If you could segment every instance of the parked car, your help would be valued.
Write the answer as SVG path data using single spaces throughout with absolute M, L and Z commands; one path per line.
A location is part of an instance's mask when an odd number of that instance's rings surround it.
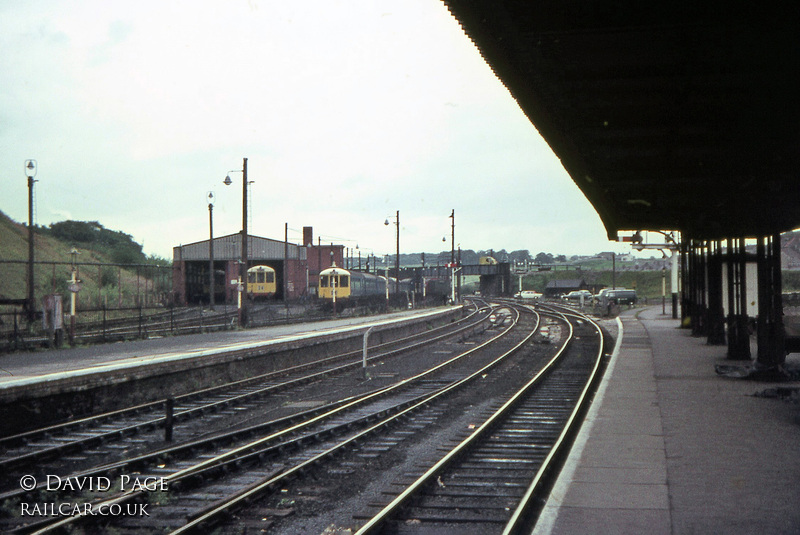
M 608 301 L 608 302 L 620 305 L 624 304 L 631 305 L 635 304 L 637 301 L 636 291 L 631 289 L 605 289 L 607 290 L 604 295 Z
M 594 299 L 596 302 L 600 302 L 607 291 L 609 291 L 609 288 L 604 288 L 600 290 L 599 290 L 597 294 L 594 295 Z
M 603 302 L 604 297 L 610 290 L 611 292 L 611 288 L 602 288 L 602 289 L 598 291 L 598 293 L 593 296 L 594 302 L 597 304 L 602 304 Z
M 575 291 L 572 291 L 562 297 L 562 299 L 569 301 L 573 301 L 579 303 L 584 302 L 582 303 L 586 304 L 590 303 L 593 297 L 592 293 L 587 290 L 579 290 Z
M 529 290 L 525 290 L 515 294 L 515 298 L 523 300 L 533 300 L 537 301 L 541 299 L 542 294 L 538 292 Z

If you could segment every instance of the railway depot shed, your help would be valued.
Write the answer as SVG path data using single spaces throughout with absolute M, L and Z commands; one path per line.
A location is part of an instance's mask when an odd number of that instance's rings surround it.
M 311 242 L 305 246 L 258 236 L 248 235 L 248 268 L 257 265 L 265 265 L 275 269 L 277 286 L 276 299 L 293 300 L 308 295 L 314 285 L 319 268 L 318 259 L 323 258 L 325 262 L 332 260 L 341 264 L 343 255 L 343 245 L 314 246 Z M 210 258 L 209 239 L 197 242 L 173 247 L 173 284 L 176 304 L 200 304 L 209 302 L 209 282 Z M 241 233 L 213 238 L 215 303 L 237 303 L 237 285 L 231 283 L 238 278 L 242 246 Z

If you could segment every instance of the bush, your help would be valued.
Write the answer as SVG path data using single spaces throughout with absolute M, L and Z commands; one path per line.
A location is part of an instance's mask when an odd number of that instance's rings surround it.
M 85 248 L 108 254 L 114 263 L 127 264 L 138 264 L 147 262 L 147 258 L 142 251 L 142 246 L 134 241 L 131 235 L 118 231 L 112 231 L 104 227 L 98 221 L 86 222 L 70 220 L 51 224 L 47 232 L 54 237 L 64 242 Z

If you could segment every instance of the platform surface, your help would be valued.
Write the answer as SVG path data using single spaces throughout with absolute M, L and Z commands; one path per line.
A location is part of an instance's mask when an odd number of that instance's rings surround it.
M 140 340 L 29 352 L 24 351 L 0 355 L 0 389 L 66 375 L 94 373 L 114 367 L 139 366 L 166 359 L 189 357 L 219 350 L 233 349 L 252 344 L 258 344 L 273 340 L 284 340 L 295 337 L 315 336 L 355 327 L 382 324 L 445 311 L 446 307 L 436 307 L 369 316 L 345 318 L 235 330 L 152 338 Z
M 533 533 L 537 535 L 628 534 L 664 535 L 687 534 L 800 534 L 800 405 L 784 400 L 753 395 L 777 387 L 796 387 L 799 383 L 770 383 L 720 377 L 715 370 L 715 364 L 739 364 L 725 359 L 726 346 L 707 346 L 705 338 L 694 337 L 660 307 L 626 310 L 619 317 L 621 340 L 586 420 Z M 787 356 L 787 366 L 800 367 L 796 353 Z

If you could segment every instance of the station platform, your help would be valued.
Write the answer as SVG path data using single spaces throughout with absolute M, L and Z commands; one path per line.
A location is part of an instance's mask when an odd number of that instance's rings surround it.
M 629 534 L 666 535 L 701 534 L 800 534 L 800 403 L 767 394 L 779 388 L 797 388 L 800 383 L 772 383 L 723 377 L 716 373 L 716 365 L 740 364 L 726 359 L 726 346 L 707 346 L 705 338 L 695 338 L 659 307 L 625 310 L 610 327 L 619 330 L 615 350 L 589 413 L 534 530 L 534 535 Z M 787 369 L 800 369 L 800 354 L 787 356 Z
M 234 331 L 215 331 L 207 333 L 164 337 L 153 337 L 141 340 L 36 351 L 0 355 L 0 391 L 50 380 L 73 376 L 98 374 L 111 370 L 140 367 L 175 359 L 196 358 L 216 352 L 260 345 L 269 342 L 290 340 L 323 335 L 339 331 L 361 328 L 370 325 L 385 325 L 392 322 L 439 313 L 445 308 L 436 308 L 410 310 L 372 316 L 340 318 L 313 322 L 278 325 Z

